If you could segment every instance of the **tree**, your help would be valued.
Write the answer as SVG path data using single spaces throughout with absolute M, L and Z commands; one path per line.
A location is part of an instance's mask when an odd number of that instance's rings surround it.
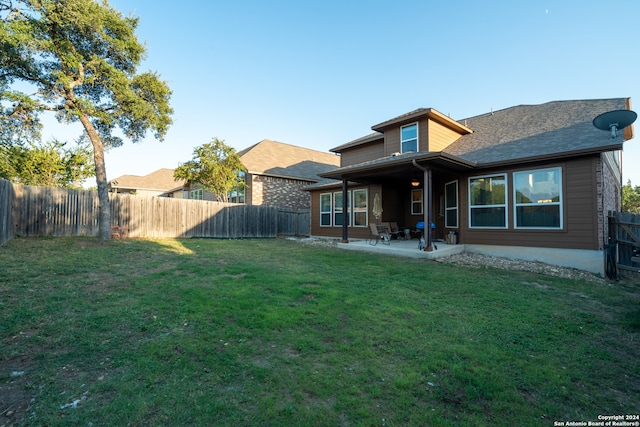
M 57 141 L 51 141 L 44 144 L 37 144 L 32 142 L 27 144 L 0 144 L 0 178 L 27 185 L 35 185 L 72 188 L 79 186 L 81 181 L 94 175 L 94 170 L 91 157 L 91 151 L 88 145 L 79 143 L 68 148 L 68 144 Z
M 229 192 L 238 188 L 244 188 L 245 184 L 240 172 L 246 172 L 246 169 L 242 163 L 240 157 L 232 147 L 228 146 L 221 140 L 214 138 L 211 142 L 195 148 L 192 160 L 180 165 L 173 174 L 176 179 L 184 179 L 186 185 L 199 184 L 208 191 L 216 195 L 218 201 L 227 202 Z
M 622 212 L 630 212 L 636 214 L 640 214 L 640 186 L 633 187 L 630 180 L 622 188 Z
M 104 153 L 105 148 L 121 146 L 123 142 L 121 135 L 135 142 L 141 140 L 150 129 L 159 140 L 163 139 L 171 122 L 172 110 L 169 105 L 171 92 L 167 84 L 154 72 L 137 73 L 137 68 L 144 58 L 145 50 L 134 34 L 139 18 L 131 16 L 125 17 L 104 0 L 100 3 L 93 0 L 0 0 L 0 120 L 4 123 L 18 123 L 25 128 L 34 129 L 40 126 L 39 117 L 43 112 L 53 112 L 58 120 L 65 123 L 80 122 L 92 145 L 99 202 L 99 234 L 101 241 L 110 239 L 110 211 Z

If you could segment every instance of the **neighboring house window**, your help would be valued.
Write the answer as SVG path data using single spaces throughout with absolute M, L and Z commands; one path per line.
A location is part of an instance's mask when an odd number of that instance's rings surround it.
M 445 227 L 452 228 L 458 228 L 458 181 L 453 181 L 445 184 Z
M 506 193 L 507 188 L 506 175 L 502 174 L 498 175 L 469 178 L 469 207 L 470 213 L 469 217 L 470 227 L 499 228 L 506 228 L 507 224 Z
M 401 153 L 412 152 L 418 152 L 418 123 L 413 124 L 401 127 Z
M 515 217 L 515 228 L 545 228 L 562 229 L 562 173 L 560 168 L 551 168 L 514 173 Z
M 413 189 L 411 192 L 411 215 L 419 215 L 423 214 L 423 193 L 422 189 Z
M 331 226 L 332 208 L 332 193 L 324 193 L 320 195 L 320 226 Z
M 368 193 L 367 189 L 358 189 L 353 191 L 353 223 L 355 227 L 368 227 Z
M 343 222 L 343 192 L 334 192 L 334 226 L 342 226 Z M 347 225 L 351 225 L 350 216 L 350 210 L 346 213 L 347 219 Z M 349 204 L 350 202 L 349 197 L 350 193 L 348 190 L 347 195 L 347 205 L 349 210 Z
M 203 189 L 194 189 L 196 190 L 191 190 L 189 193 L 189 198 L 191 199 L 202 200 L 203 198 Z
M 228 201 L 232 203 L 238 203 L 245 204 L 245 185 L 239 185 L 228 193 Z M 245 172 L 239 170 L 238 174 L 239 178 L 244 182 L 246 182 Z

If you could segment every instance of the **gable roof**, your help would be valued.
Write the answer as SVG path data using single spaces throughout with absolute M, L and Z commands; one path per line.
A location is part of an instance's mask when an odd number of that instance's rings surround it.
M 173 169 L 163 168 L 144 176 L 130 175 L 123 175 L 109 181 L 109 187 L 114 188 L 162 191 L 168 191 L 183 186 L 184 182 L 182 179 L 176 180 L 173 175 L 174 171 Z
M 506 163 L 526 159 L 560 157 L 569 155 L 594 153 L 621 149 L 623 141 L 632 138 L 632 127 L 625 129 L 624 136 L 612 140 L 609 133 L 595 128 L 592 122 L 595 117 L 607 111 L 629 109 L 630 103 L 628 98 L 558 101 L 535 105 L 521 105 L 461 120 L 473 129 L 473 133 L 462 136 L 443 151 L 478 164 Z
M 346 149 L 350 148 L 369 143 L 375 141 L 384 139 L 384 134 L 379 132 L 375 132 L 368 135 L 358 138 L 355 140 L 346 143 L 334 148 L 330 149 L 331 152 L 340 153 Z
M 593 127 L 593 119 L 604 112 L 615 110 L 630 109 L 630 98 L 614 98 L 613 99 L 556 101 L 535 105 L 520 105 L 458 121 L 472 132 L 462 136 L 440 152 L 422 152 L 397 154 L 339 168 L 322 174 L 322 178 L 339 179 L 368 176 L 384 173 L 396 173 L 407 167 L 415 167 L 415 162 L 424 164 L 428 163 L 453 170 L 460 170 L 491 166 L 512 164 L 621 150 L 624 141 L 633 138 L 633 126 L 627 127 L 613 140 L 608 133 Z M 377 141 L 384 137 L 383 133 L 375 132 L 332 149 L 337 152 Z M 419 109 L 373 127 L 400 126 L 407 117 L 415 118 L 416 114 L 424 114 L 427 109 Z
M 265 139 L 239 152 L 242 162 L 249 172 L 253 174 L 268 175 L 312 181 L 319 181 L 318 174 L 337 168 L 340 163 L 340 157 L 334 154 L 314 150 Z
M 471 133 L 473 131 L 459 122 L 448 117 L 433 108 L 419 108 L 417 109 L 376 125 L 372 126 L 372 130 L 381 132 L 390 127 L 399 126 L 414 122 L 422 118 L 428 118 L 460 133 L 461 134 Z

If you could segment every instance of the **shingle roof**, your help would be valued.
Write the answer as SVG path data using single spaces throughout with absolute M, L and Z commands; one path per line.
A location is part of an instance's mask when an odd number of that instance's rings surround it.
M 331 153 L 323 152 L 269 140 L 264 140 L 239 152 L 242 162 L 250 173 L 295 178 L 312 181 L 319 181 L 318 174 L 334 169 L 340 165 L 340 157 Z
M 174 169 L 163 168 L 144 176 L 130 175 L 122 175 L 110 181 L 109 184 L 112 188 L 122 188 L 143 190 L 160 190 L 165 191 L 174 189 L 183 185 L 185 181 L 181 179 L 177 180 L 173 177 Z
M 558 156 L 569 153 L 613 151 L 621 148 L 623 137 L 611 139 L 608 132 L 601 131 L 593 126 L 592 122 L 595 117 L 602 113 L 613 110 L 627 109 L 628 98 L 558 101 L 537 105 L 521 105 L 470 118 L 459 120 L 474 131 L 470 134 L 464 135 L 444 150 L 445 152 L 479 164 L 514 161 L 520 159 Z
M 337 147 L 331 149 L 332 152 L 339 153 L 345 149 L 357 146 L 363 144 L 378 140 L 382 140 L 384 138 L 384 134 L 379 132 L 375 132 L 368 135 L 358 138 L 355 140 L 348 142 Z

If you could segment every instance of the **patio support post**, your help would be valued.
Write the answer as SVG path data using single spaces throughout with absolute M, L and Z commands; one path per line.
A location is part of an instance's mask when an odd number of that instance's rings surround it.
M 343 178 L 342 185 L 342 197 L 343 201 L 342 222 L 342 243 L 349 243 L 348 236 L 348 208 L 347 185 L 347 180 Z
M 424 250 L 430 252 L 433 250 L 432 241 L 432 230 L 431 226 L 432 222 L 431 216 L 432 198 L 432 177 L 430 168 L 426 168 L 418 164 L 414 158 L 412 162 L 415 167 L 423 171 L 424 192 L 423 197 L 423 216 L 424 228 L 423 230 L 426 244 Z
M 432 204 L 432 177 L 430 168 L 426 168 L 424 171 L 425 194 L 423 204 L 424 202 L 424 229 L 426 242 L 425 251 L 431 252 L 433 250 L 432 241 L 432 220 L 431 216 Z

